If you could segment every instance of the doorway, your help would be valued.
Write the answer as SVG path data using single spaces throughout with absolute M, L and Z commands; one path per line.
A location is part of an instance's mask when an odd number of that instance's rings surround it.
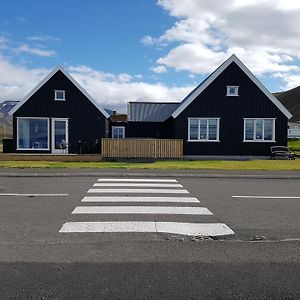
M 52 121 L 52 153 L 57 154 L 67 154 L 68 152 L 69 146 L 68 125 L 68 119 L 62 118 L 53 118 Z

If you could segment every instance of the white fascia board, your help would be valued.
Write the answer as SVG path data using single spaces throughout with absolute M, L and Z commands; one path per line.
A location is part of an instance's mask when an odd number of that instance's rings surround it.
M 234 61 L 246 74 L 260 89 L 274 104 L 289 120 L 292 116 L 292 115 L 278 99 L 265 87 L 249 69 L 235 56 L 233 57 L 235 57 Z
M 13 115 L 30 97 L 35 93 L 51 78 L 60 68 L 60 66 L 57 66 L 41 81 L 20 101 L 13 109 L 9 111 L 9 115 Z
M 265 87 L 242 62 L 238 59 L 236 55 L 233 54 L 232 56 L 228 58 L 225 62 L 212 73 L 210 77 L 197 87 L 188 97 L 175 111 L 172 115 L 173 118 L 175 118 L 194 100 L 222 73 L 232 62 L 235 62 L 243 71 L 260 89 L 276 106 L 289 120 L 292 116 L 292 115 L 275 96 L 272 95 Z
M 219 75 L 227 68 L 232 61 L 232 56 L 227 60 L 219 67 L 201 84 L 196 88 L 195 89 L 188 97 L 175 111 L 172 115 L 173 118 L 176 118 L 185 108 L 203 92 Z
M 110 118 L 110 115 L 98 104 L 96 102 L 92 97 L 68 72 L 64 71 L 66 70 L 61 66 L 57 66 L 37 85 L 13 108 L 8 114 L 13 115 L 30 97 L 34 94 L 53 76 L 60 70 L 83 94 L 91 101 L 94 105 L 106 118 Z
M 85 95 L 94 105 L 106 118 L 110 118 L 110 115 L 98 104 L 97 103 L 91 95 L 75 80 L 70 74 L 65 71 L 63 67 L 60 68 L 60 69 L 69 80 Z

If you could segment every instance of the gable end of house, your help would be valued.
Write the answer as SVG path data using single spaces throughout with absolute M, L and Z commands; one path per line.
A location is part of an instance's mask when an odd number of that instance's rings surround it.
M 58 72 L 62 72 L 64 76 L 68 78 L 83 95 L 101 112 L 107 119 L 111 116 L 98 104 L 96 102 L 93 98 L 76 80 L 61 66 L 57 66 L 41 81 L 12 109 L 8 114 L 12 115 L 20 109 L 37 91 L 41 88 Z
M 177 118 L 181 114 L 185 108 L 191 104 L 212 82 L 226 70 L 234 61 L 237 65 L 254 83 L 266 96 L 289 120 L 293 116 L 282 104 L 279 100 L 270 93 L 267 89 L 255 76 L 234 54 L 229 58 L 220 66 L 208 77 L 198 86 L 182 101 L 180 106 L 176 109 L 172 115 L 173 118 Z

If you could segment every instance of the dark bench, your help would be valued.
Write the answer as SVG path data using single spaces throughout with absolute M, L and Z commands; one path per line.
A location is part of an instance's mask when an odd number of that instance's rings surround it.
M 270 159 L 276 159 L 276 157 L 284 157 L 290 160 L 291 160 L 295 159 L 295 155 L 289 151 L 288 147 L 282 146 L 272 146 L 270 149 L 271 153 L 270 155 Z

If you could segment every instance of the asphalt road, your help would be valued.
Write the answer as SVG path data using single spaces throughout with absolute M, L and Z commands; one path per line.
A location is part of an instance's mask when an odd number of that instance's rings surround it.
M 300 198 L 235 198 L 231 196 L 300 197 L 300 185 L 296 179 L 177 178 L 178 182 L 200 201 L 199 205 L 208 208 L 214 215 L 210 217 L 201 215 L 201 220 L 225 223 L 236 233 L 232 236 L 220 237 L 214 240 L 204 240 L 171 234 L 141 233 L 59 233 L 60 228 L 67 222 L 87 220 L 87 216 L 71 214 L 75 207 L 81 205 L 81 201 L 98 177 L 36 178 L 0 177 L 0 193 L 43 194 L 69 194 L 62 196 L 0 196 L 0 299 L 182 299 L 300 299 L 300 287 L 299 283 L 300 269 Z M 183 216 L 155 216 L 155 221 L 170 220 L 181 222 L 197 222 L 200 216 Z M 120 220 L 120 216 L 106 215 L 101 220 Z M 100 217 L 88 215 L 88 220 L 93 221 Z M 133 220 L 142 221 L 143 217 L 136 215 Z M 258 238 L 262 241 L 252 241 Z M 150 215 L 147 220 L 154 217 Z

